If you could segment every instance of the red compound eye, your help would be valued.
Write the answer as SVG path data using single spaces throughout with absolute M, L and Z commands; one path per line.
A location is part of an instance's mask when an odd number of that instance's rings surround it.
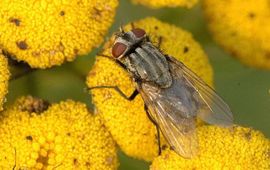
M 139 38 L 143 37 L 146 33 L 143 29 L 137 28 L 131 30 L 136 37 Z
M 115 44 L 114 45 L 112 49 L 112 53 L 113 57 L 117 58 L 124 53 L 127 48 L 127 46 L 125 44 L 118 42 Z

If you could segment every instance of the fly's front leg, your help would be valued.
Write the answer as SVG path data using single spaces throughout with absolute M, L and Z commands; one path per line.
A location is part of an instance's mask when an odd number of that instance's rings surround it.
M 146 112 L 148 117 L 153 124 L 155 125 L 157 132 L 158 147 L 159 151 L 158 154 L 161 155 L 162 148 L 161 147 L 160 136 L 160 132 L 159 127 L 156 121 L 152 118 L 150 114 L 147 106 L 145 105 L 144 104 L 144 108 Z
M 126 70 L 127 68 L 124 64 L 117 60 L 113 58 L 112 57 L 101 53 L 102 54 L 96 54 L 99 56 L 107 58 L 113 61 L 119 66 Z
M 132 29 L 135 29 L 136 28 L 133 22 L 130 23 Z
M 162 42 L 163 39 L 160 35 L 158 38 L 158 46 L 156 46 L 160 49 Z
M 119 88 L 118 86 L 97 86 L 93 87 L 90 87 L 89 90 L 96 89 L 105 89 L 103 88 L 113 89 L 118 92 L 121 96 L 127 100 L 131 101 L 135 99 L 135 98 L 139 93 L 137 89 L 135 89 L 133 93 L 129 96 L 128 96 L 123 92 Z

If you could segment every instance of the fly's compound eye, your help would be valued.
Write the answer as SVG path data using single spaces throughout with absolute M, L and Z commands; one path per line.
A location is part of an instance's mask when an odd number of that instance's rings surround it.
M 146 33 L 143 29 L 137 28 L 131 30 L 136 37 L 138 38 L 142 38 Z
M 127 46 L 125 44 L 118 42 L 116 43 L 115 43 L 112 49 L 112 53 L 113 57 L 117 58 L 123 54 L 127 48 Z

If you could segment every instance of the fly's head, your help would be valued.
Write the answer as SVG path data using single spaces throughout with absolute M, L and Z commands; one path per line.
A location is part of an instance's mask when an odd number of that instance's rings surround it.
M 112 48 L 112 54 L 115 59 L 120 60 L 125 56 L 126 56 L 133 50 L 142 42 L 146 40 L 146 33 L 143 29 L 137 28 L 135 28 L 130 31 L 126 32 L 125 32 L 121 29 L 119 33 L 117 35 L 116 33 L 116 38 L 114 42 L 114 44 Z

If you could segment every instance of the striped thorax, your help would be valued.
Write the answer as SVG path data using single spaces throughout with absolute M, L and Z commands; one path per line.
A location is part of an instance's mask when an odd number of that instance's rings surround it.
M 118 60 L 125 65 L 130 74 L 138 81 L 149 82 L 154 84 L 161 88 L 165 88 L 170 87 L 172 83 L 172 79 L 171 75 L 169 71 L 169 66 L 167 61 L 165 57 L 148 39 L 143 29 L 136 28 L 128 32 L 121 33 L 117 37 L 114 45 L 112 51 L 113 56 Z

